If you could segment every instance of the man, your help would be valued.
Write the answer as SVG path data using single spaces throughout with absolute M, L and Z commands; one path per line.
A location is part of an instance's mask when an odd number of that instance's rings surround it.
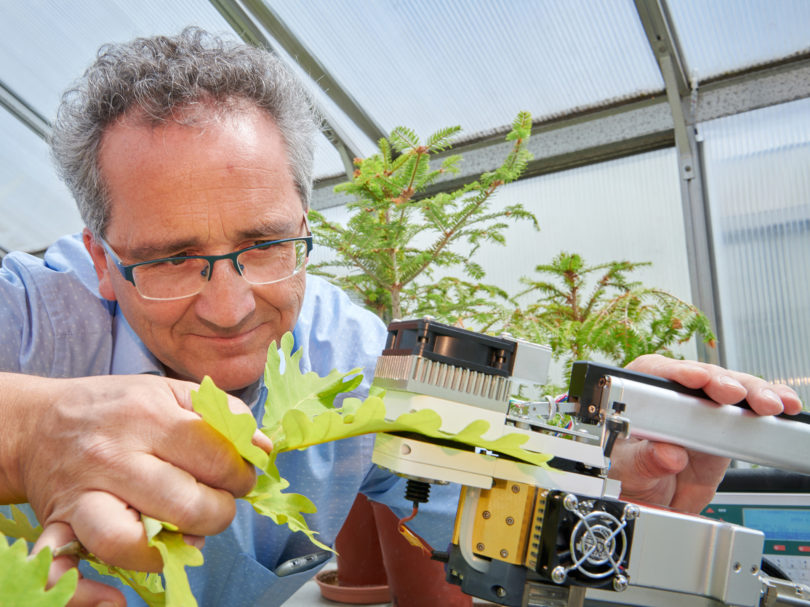
M 46 529 L 37 546 L 60 546 L 75 537 L 100 558 L 127 568 L 157 570 L 160 558 L 146 546 L 139 512 L 176 524 L 198 546 L 205 535 L 205 566 L 188 572 L 201 605 L 280 604 L 313 573 L 277 578 L 272 570 L 284 560 L 313 551 L 308 541 L 252 513 L 249 505 L 234 499 L 250 490 L 255 475 L 249 466 L 190 410 L 190 392 L 206 373 L 232 395 L 231 407 L 260 415 L 274 400 L 261 383 L 267 347 L 289 329 L 304 352 L 303 370 L 365 369 L 365 392 L 386 331 L 375 316 L 353 305 L 336 288 L 305 274 L 314 122 L 305 93 L 270 54 L 246 47 L 226 45 L 193 28 L 176 37 L 135 40 L 132 44 L 106 47 L 75 89 L 65 95 L 54 130 L 53 151 L 62 176 L 72 190 L 87 226 L 81 237 L 60 239 L 41 261 L 9 254 L 0 275 L 0 368 L 11 373 L 0 374 L 0 503 L 29 502 Z M 371 438 L 365 436 L 279 457 L 280 473 L 319 506 L 309 525 L 331 544 L 359 489 L 378 498 L 396 482 L 370 465 Z M 642 442 L 617 446 L 614 469 L 624 481 L 625 495 L 696 511 L 709 500 L 728 462 L 673 447 Z M 802 405 L 791 389 L 706 365 L 645 357 L 632 366 L 704 390 L 718 402 L 735 402 L 746 396 L 758 413 L 797 412 Z M 124 604 L 118 591 L 84 578 L 71 605 Z M 54 561 L 52 580 L 75 563 L 65 556 Z M 269 451 L 269 441 L 257 433 L 254 442 Z

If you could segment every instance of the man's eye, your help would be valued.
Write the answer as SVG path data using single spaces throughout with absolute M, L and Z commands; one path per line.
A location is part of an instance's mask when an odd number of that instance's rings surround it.
M 175 266 L 180 265 L 181 265 L 189 260 L 182 258 L 174 258 L 170 260 L 169 261 L 170 264 Z

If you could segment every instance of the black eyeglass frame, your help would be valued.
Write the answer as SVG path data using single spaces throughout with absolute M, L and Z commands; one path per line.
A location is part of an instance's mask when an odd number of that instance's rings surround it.
M 220 255 L 202 255 L 176 256 L 149 260 L 132 264 L 124 264 L 109 244 L 102 237 L 97 237 L 98 241 L 110 256 L 121 273 L 123 277 L 137 289 L 137 285 L 134 279 L 134 269 L 140 266 L 163 262 L 168 262 L 201 259 L 208 263 L 208 272 L 207 281 L 211 280 L 214 264 L 220 260 L 230 260 L 236 272 L 251 284 L 272 284 L 286 279 L 287 277 L 265 283 L 255 283 L 245 278 L 241 268 L 237 261 L 238 256 L 248 251 L 267 247 L 288 242 L 302 241 L 307 243 L 307 259 L 313 248 L 313 235 L 303 236 L 267 241 L 229 253 Z M 149 297 L 149 299 L 163 299 Z M 178 298 L 165 298 L 168 299 L 180 299 Z M 183 296 L 181 297 L 189 297 L 193 295 Z

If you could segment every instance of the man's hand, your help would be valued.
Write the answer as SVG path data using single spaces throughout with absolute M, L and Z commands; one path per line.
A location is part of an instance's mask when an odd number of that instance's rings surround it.
M 675 445 L 644 440 L 631 439 L 626 441 L 618 441 L 613 452 L 610 476 L 622 481 L 622 498 L 669 506 L 687 512 L 700 512 L 711 500 L 730 460 L 686 449 Z M 801 411 L 802 404 L 797 394 L 788 386 L 770 383 L 750 375 L 726 370 L 711 364 L 676 360 L 657 355 L 645 355 L 628 364 L 628 369 L 666 378 L 688 387 L 702 389 L 711 399 L 721 404 L 735 404 L 745 398 L 757 414 L 772 415 L 782 413 L 795 414 Z
M 192 411 L 190 393 L 197 384 L 153 376 L 135 376 L 109 376 L 62 380 L 26 377 L 26 392 L 14 391 L 16 403 L 0 402 L 6 412 L 16 410 L 16 453 L 2 461 L 0 495 L 7 501 L 28 501 L 45 529 L 36 549 L 48 545 L 55 549 L 74 537 L 102 561 L 128 569 L 157 572 L 163 565 L 157 549 L 148 548 L 140 513 L 174 524 L 189 537 L 221 533 L 230 523 L 235 513 L 235 498 L 248 493 L 255 483 L 254 467 L 242 459 L 230 443 Z M 95 604 L 101 597 L 116 598 L 83 579 L 73 605 Z M 51 572 L 52 582 L 76 561 L 69 556 L 56 559 Z M 268 451 L 272 448 L 269 439 L 257 431 L 253 442 Z M 243 402 L 230 397 L 231 410 L 242 413 L 250 412 Z M 1 385 L 8 388 L 15 377 L 3 375 Z

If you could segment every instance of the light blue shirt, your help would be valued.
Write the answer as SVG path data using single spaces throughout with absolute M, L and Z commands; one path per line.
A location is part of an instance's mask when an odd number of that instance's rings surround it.
M 79 236 L 61 238 L 45 253 L 44 260 L 18 253 L 7 254 L 0 270 L 0 370 L 53 377 L 76 377 L 112 374 L 164 373 L 162 367 L 133 331 L 116 304 L 100 297 L 94 268 Z M 249 504 L 239 499 L 236 518 L 224 533 L 206 539 L 203 567 L 187 568 L 193 592 L 201 606 L 280 605 L 314 574 L 314 570 L 279 578 L 271 571 L 283 561 L 318 550 L 302 533 L 293 534 L 254 512 Z M 306 517 L 310 528 L 316 530 L 321 541 L 331 546 L 359 490 L 391 506 L 402 517 L 411 510 L 398 479 L 370 464 L 374 437 L 365 436 L 315 446 L 306 450 L 281 454 L 277 461 L 281 475 L 291 483 L 289 491 L 303 494 L 315 502 L 319 511 Z M 351 302 L 343 292 L 318 277 L 309 276 L 302 308 L 294 330 L 295 348 L 302 348 L 301 369 L 325 375 L 334 369 L 344 372 L 361 367 L 365 378 L 353 395 L 366 396 L 376 361 L 385 342 L 386 328 L 376 316 Z M 417 516 L 416 531 L 430 539 L 438 549 L 445 546 L 452 530 L 451 512 L 459 489 L 440 486 L 425 509 L 434 513 Z M 267 390 L 262 385 L 251 407 L 258 421 L 262 418 Z M 133 592 L 125 591 L 129 605 L 143 604 Z M 82 574 L 99 579 L 96 574 L 86 568 Z

